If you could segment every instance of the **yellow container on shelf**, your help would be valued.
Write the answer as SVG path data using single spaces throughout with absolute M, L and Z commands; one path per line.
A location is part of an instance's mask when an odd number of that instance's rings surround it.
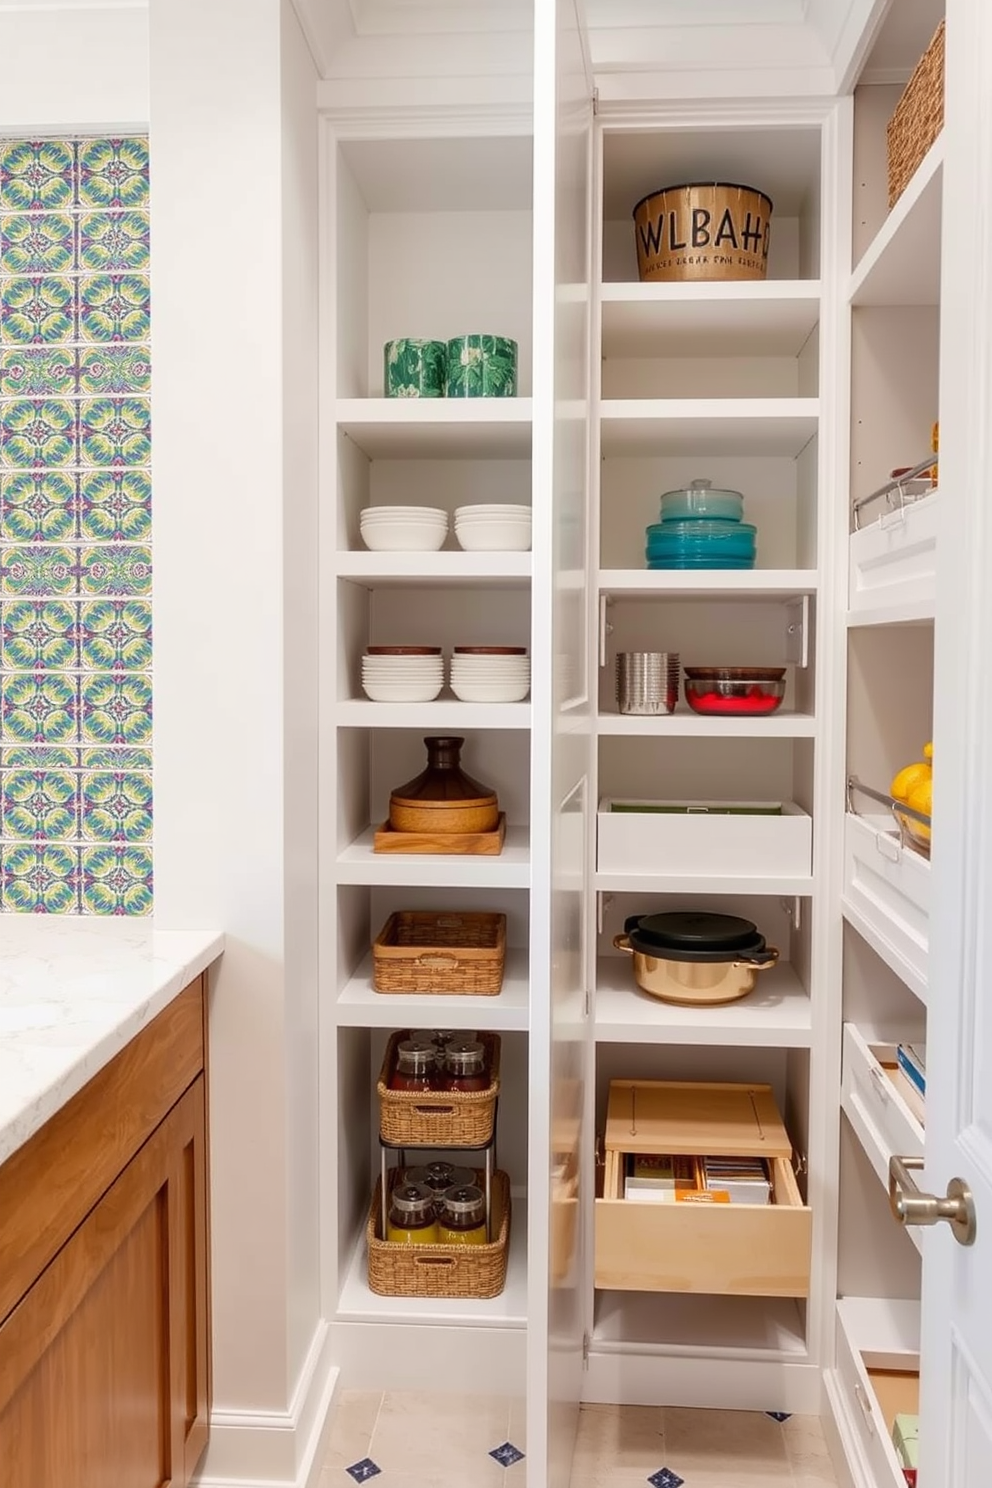
M 437 1218 L 439 1241 L 445 1245 L 484 1245 L 488 1243 L 485 1196 L 482 1190 L 474 1184 L 447 1190 L 438 1201 Z
M 393 1189 L 390 1199 L 386 1239 L 392 1244 L 418 1245 L 437 1244 L 439 1237 L 435 1208 L 435 1195 L 426 1185 L 414 1184 L 400 1184 Z

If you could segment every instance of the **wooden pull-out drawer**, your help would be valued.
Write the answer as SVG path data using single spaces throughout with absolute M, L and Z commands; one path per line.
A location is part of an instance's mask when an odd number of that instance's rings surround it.
M 806 1297 L 809 1289 L 812 1212 L 803 1203 L 791 1165 L 791 1149 L 769 1087 L 619 1081 L 612 1084 L 606 1134 L 606 1165 L 602 1197 L 595 1202 L 595 1284 L 599 1288 L 756 1296 Z M 623 1155 L 631 1152 L 720 1156 L 759 1155 L 766 1159 L 772 1180 L 773 1201 L 766 1205 L 633 1202 L 623 1198 Z

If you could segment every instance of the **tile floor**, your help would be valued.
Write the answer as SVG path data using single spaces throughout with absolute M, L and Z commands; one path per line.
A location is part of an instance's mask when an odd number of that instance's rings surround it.
M 779 1419 L 760 1413 L 653 1407 L 592 1406 L 581 1409 L 570 1488 L 680 1488 L 754 1488 L 770 1484 L 785 1488 L 835 1488 L 836 1481 L 818 1418 L 795 1416 Z M 382 1488 L 525 1488 L 526 1434 L 522 1402 L 487 1396 L 345 1391 L 340 1395 L 331 1425 L 329 1447 L 318 1488 L 349 1488 L 381 1478 Z

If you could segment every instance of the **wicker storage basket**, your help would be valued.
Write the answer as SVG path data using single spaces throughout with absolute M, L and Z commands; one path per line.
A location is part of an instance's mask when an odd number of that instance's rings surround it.
M 494 1128 L 499 1085 L 500 1040 L 496 1034 L 481 1032 L 477 1037 L 485 1045 L 491 1084 L 486 1091 L 422 1093 L 391 1090 L 388 1085 L 389 1077 L 394 1068 L 398 1043 L 409 1035 L 405 1032 L 395 1032 L 388 1041 L 377 1086 L 380 1108 L 380 1135 L 387 1143 L 402 1147 L 485 1147 L 491 1139 Z
M 483 1245 L 417 1245 L 390 1243 L 380 1237 L 381 1187 L 377 1181 L 367 1222 L 368 1284 L 372 1292 L 386 1296 L 492 1298 L 503 1292 L 506 1278 L 510 1227 L 510 1181 L 504 1171 L 494 1172 L 492 1193 L 494 1241 Z
M 895 204 L 943 127 L 944 111 L 944 91 L 945 27 L 942 21 L 907 85 L 887 126 L 888 200 L 890 210 Z
M 501 991 L 506 949 L 506 915 L 486 912 L 440 912 L 402 911 L 391 914 L 373 944 L 373 984 L 375 992 L 491 996 Z

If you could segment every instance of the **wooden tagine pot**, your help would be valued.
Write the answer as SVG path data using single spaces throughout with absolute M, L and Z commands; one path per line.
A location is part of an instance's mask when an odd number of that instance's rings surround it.
M 497 792 L 468 776 L 460 767 L 460 753 L 465 739 L 451 736 L 432 736 L 424 739 L 428 755 L 428 767 L 413 779 L 390 793 L 389 827 L 397 832 L 480 833 L 493 831 L 497 827 L 499 816 Z

